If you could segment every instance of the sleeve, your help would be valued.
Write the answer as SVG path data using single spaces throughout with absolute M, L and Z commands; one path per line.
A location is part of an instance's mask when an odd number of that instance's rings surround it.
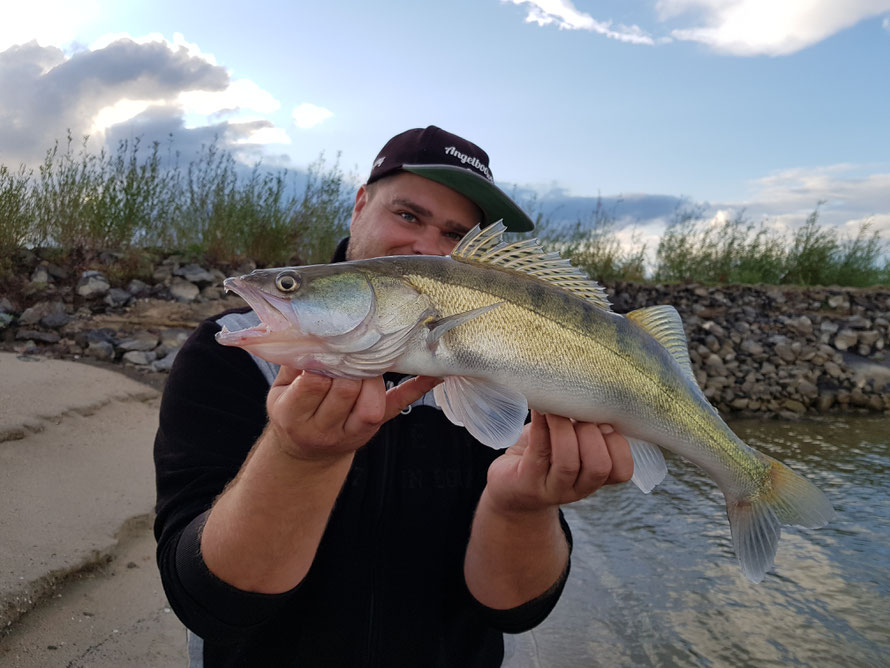
M 207 514 L 214 500 L 239 471 L 251 448 L 264 430 L 267 419 L 265 406 L 268 384 L 249 354 L 242 350 L 217 344 L 214 335 L 220 328 L 213 320 L 203 322 L 183 346 L 171 370 L 163 395 L 154 450 L 157 496 L 155 528 L 158 565 L 165 592 L 172 608 L 187 627 L 202 638 L 234 640 L 237 630 L 247 630 L 271 618 L 290 594 L 264 595 L 241 591 L 216 578 L 204 564 L 200 551 L 200 534 Z
M 565 569 L 552 587 L 539 596 L 514 608 L 503 610 L 490 608 L 480 603 L 470 594 L 470 596 L 481 613 L 491 626 L 504 633 L 515 634 L 527 631 L 535 627 L 545 620 L 560 599 L 570 572 L 573 541 L 570 528 L 561 510 L 559 510 L 559 520 L 569 547 L 569 556 Z

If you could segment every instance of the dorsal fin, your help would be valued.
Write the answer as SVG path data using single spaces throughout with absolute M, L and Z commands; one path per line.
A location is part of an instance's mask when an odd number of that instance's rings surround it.
M 451 254 L 452 258 L 461 261 L 470 261 L 489 264 L 533 276 L 552 284 L 588 301 L 601 309 L 610 310 L 610 303 L 605 289 L 556 252 L 546 253 L 537 239 L 527 239 L 508 244 L 503 241 L 503 234 L 506 228 L 500 220 L 484 228 L 477 226 L 467 233 Z
M 674 307 L 666 304 L 638 309 L 626 314 L 627 318 L 635 322 L 671 353 L 687 377 L 697 384 L 689 356 L 688 346 L 682 321 L 679 314 Z

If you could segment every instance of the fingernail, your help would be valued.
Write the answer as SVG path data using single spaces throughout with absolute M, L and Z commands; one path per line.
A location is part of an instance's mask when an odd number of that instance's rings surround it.
M 600 430 L 602 434 L 606 435 L 614 432 L 615 430 L 614 429 L 611 425 L 607 424 L 602 424 L 598 425 Z

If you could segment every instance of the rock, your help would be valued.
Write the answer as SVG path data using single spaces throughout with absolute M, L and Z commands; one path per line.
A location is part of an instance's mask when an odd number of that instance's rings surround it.
M 780 342 L 775 344 L 774 350 L 781 360 L 788 363 L 791 363 L 795 361 L 797 356 L 792 346 L 785 342 Z
M 858 333 L 854 330 L 845 328 L 845 329 L 840 330 L 834 340 L 834 347 L 839 350 L 844 351 L 853 346 L 855 346 L 858 340 Z
M 151 366 L 154 371 L 161 372 L 169 372 L 178 353 L 178 349 L 169 352 L 162 358 L 152 362 Z
M 15 337 L 16 340 L 29 340 L 38 341 L 42 343 L 51 344 L 57 343 L 62 338 L 57 332 L 45 332 L 40 330 L 22 329 L 17 330 Z
M 50 275 L 45 265 L 38 265 L 34 270 L 31 275 L 30 279 L 32 283 L 39 283 L 48 284 L 50 281 Z
M 127 305 L 133 299 L 133 295 L 127 290 L 119 288 L 111 288 L 104 298 L 104 302 L 112 308 L 119 308 Z
M 27 326 L 39 323 L 44 327 L 55 329 L 62 327 L 68 323 L 71 318 L 67 312 L 63 302 L 57 300 L 53 301 L 45 301 L 39 302 L 28 308 L 22 313 L 19 319 L 19 324 Z
M 104 275 L 97 271 L 84 271 L 77 285 L 76 290 L 79 295 L 88 299 L 101 297 L 105 295 L 111 287 L 109 281 Z
M 53 263 L 47 261 L 45 267 L 50 276 L 55 279 L 60 280 L 65 280 L 68 278 L 69 274 L 68 270 Z
M 135 297 L 139 297 L 146 296 L 150 290 L 150 286 L 139 279 L 132 279 L 127 286 L 127 292 Z
M 135 351 L 148 351 L 152 350 L 158 346 L 159 340 L 159 336 L 147 331 L 141 331 L 121 341 L 116 347 L 118 351 L 128 352 Z
M 799 335 L 804 336 L 811 334 L 813 331 L 813 324 L 809 317 L 804 315 L 792 320 L 788 323 Z
M 17 310 L 12 303 L 7 297 L 3 296 L 4 297 L 0 297 L 0 313 L 12 313 Z
M 820 332 L 824 333 L 833 334 L 837 332 L 840 326 L 829 320 L 822 320 L 819 326 Z
M 806 406 L 802 403 L 796 400 L 790 399 L 786 399 L 782 405 L 785 409 L 795 414 L 800 415 L 806 413 Z
M 828 298 L 827 302 L 829 307 L 833 309 L 849 309 L 850 303 L 844 295 L 833 295 Z
M 152 275 L 153 281 L 160 283 L 165 283 L 171 279 L 173 275 L 173 267 L 166 265 L 161 265 L 156 267 Z
M 190 335 L 191 334 L 190 330 L 175 328 L 162 329 L 160 333 L 160 340 L 161 344 L 169 348 L 177 347 L 177 348 L 182 346 Z
M 0 331 L 8 327 L 15 321 L 15 317 L 8 313 L 0 312 Z
M 194 284 L 185 280 L 180 277 L 175 277 L 170 287 L 170 293 L 177 301 L 188 302 L 194 301 L 198 296 L 200 292 L 199 288 Z
M 206 286 L 200 290 L 200 296 L 206 300 L 218 300 L 225 297 L 225 292 L 224 288 L 216 286 Z
M 869 346 L 873 346 L 877 341 L 882 339 L 882 336 L 880 332 L 875 330 L 869 330 L 865 331 L 859 332 L 858 338 L 858 342 L 865 345 Z
M 720 343 L 717 338 L 713 335 L 709 334 L 705 339 L 705 345 L 711 353 L 717 353 L 720 349 Z
M 101 360 L 113 360 L 115 355 L 114 347 L 110 341 L 91 341 L 84 351 L 85 356 Z
M 843 375 L 843 371 L 839 365 L 832 361 L 825 362 L 824 368 L 827 374 L 833 378 L 839 378 Z
M 157 358 L 153 352 L 139 351 L 131 351 L 123 354 L 122 361 L 125 363 L 140 366 L 145 366 L 150 364 Z
M 819 390 L 817 386 L 804 378 L 800 378 L 797 384 L 796 391 L 804 397 L 811 399 L 815 399 L 819 394 Z
M 733 409 L 738 411 L 747 409 L 749 405 L 749 399 L 743 397 L 739 397 L 734 399 L 730 403 L 730 405 Z
M 189 264 L 174 271 L 174 274 L 183 278 L 190 283 L 196 283 L 200 288 L 215 283 L 215 276 L 197 264 Z
M 764 352 L 763 346 L 761 346 L 755 339 L 747 338 L 741 342 L 739 347 L 741 351 L 753 356 L 760 355 Z

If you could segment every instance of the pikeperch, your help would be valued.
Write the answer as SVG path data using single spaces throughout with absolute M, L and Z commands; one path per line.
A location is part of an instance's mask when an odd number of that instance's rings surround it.
M 362 378 L 392 371 L 445 378 L 433 391 L 438 404 L 453 423 L 465 426 L 479 441 L 496 448 L 511 446 L 519 437 L 529 407 L 583 421 L 610 423 L 630 441 L 635 463 L 634 482 L 646 493 L 662 480 L 667 470 L 659 446 L 686 457 L 707 472 L 724 492 L 734 547 L 745 576 L 758 583 L 772 566 L 783 523 L 812 528 L 824 526 L 835 512 L 826 497 L 814 485 L 776 460 L 746 445 L 730 430 L 700 390 L 693 374 L 681 318 L 671 305 L 645 307 L 622 316 L 611 311 L 605 290 L 556 253 L 545 253 L 535 238 L 505 244 L 502 223 L 469 232 L 450 256 L 394 256 L 335 264 L 259 270 L 224 282 L 226 287 L 244 297 L 262 321 L 258 326 L 234 332 L 225 329 L 217 334 L 218 343 L 241 347 L 271 362 L 339 377 Z

